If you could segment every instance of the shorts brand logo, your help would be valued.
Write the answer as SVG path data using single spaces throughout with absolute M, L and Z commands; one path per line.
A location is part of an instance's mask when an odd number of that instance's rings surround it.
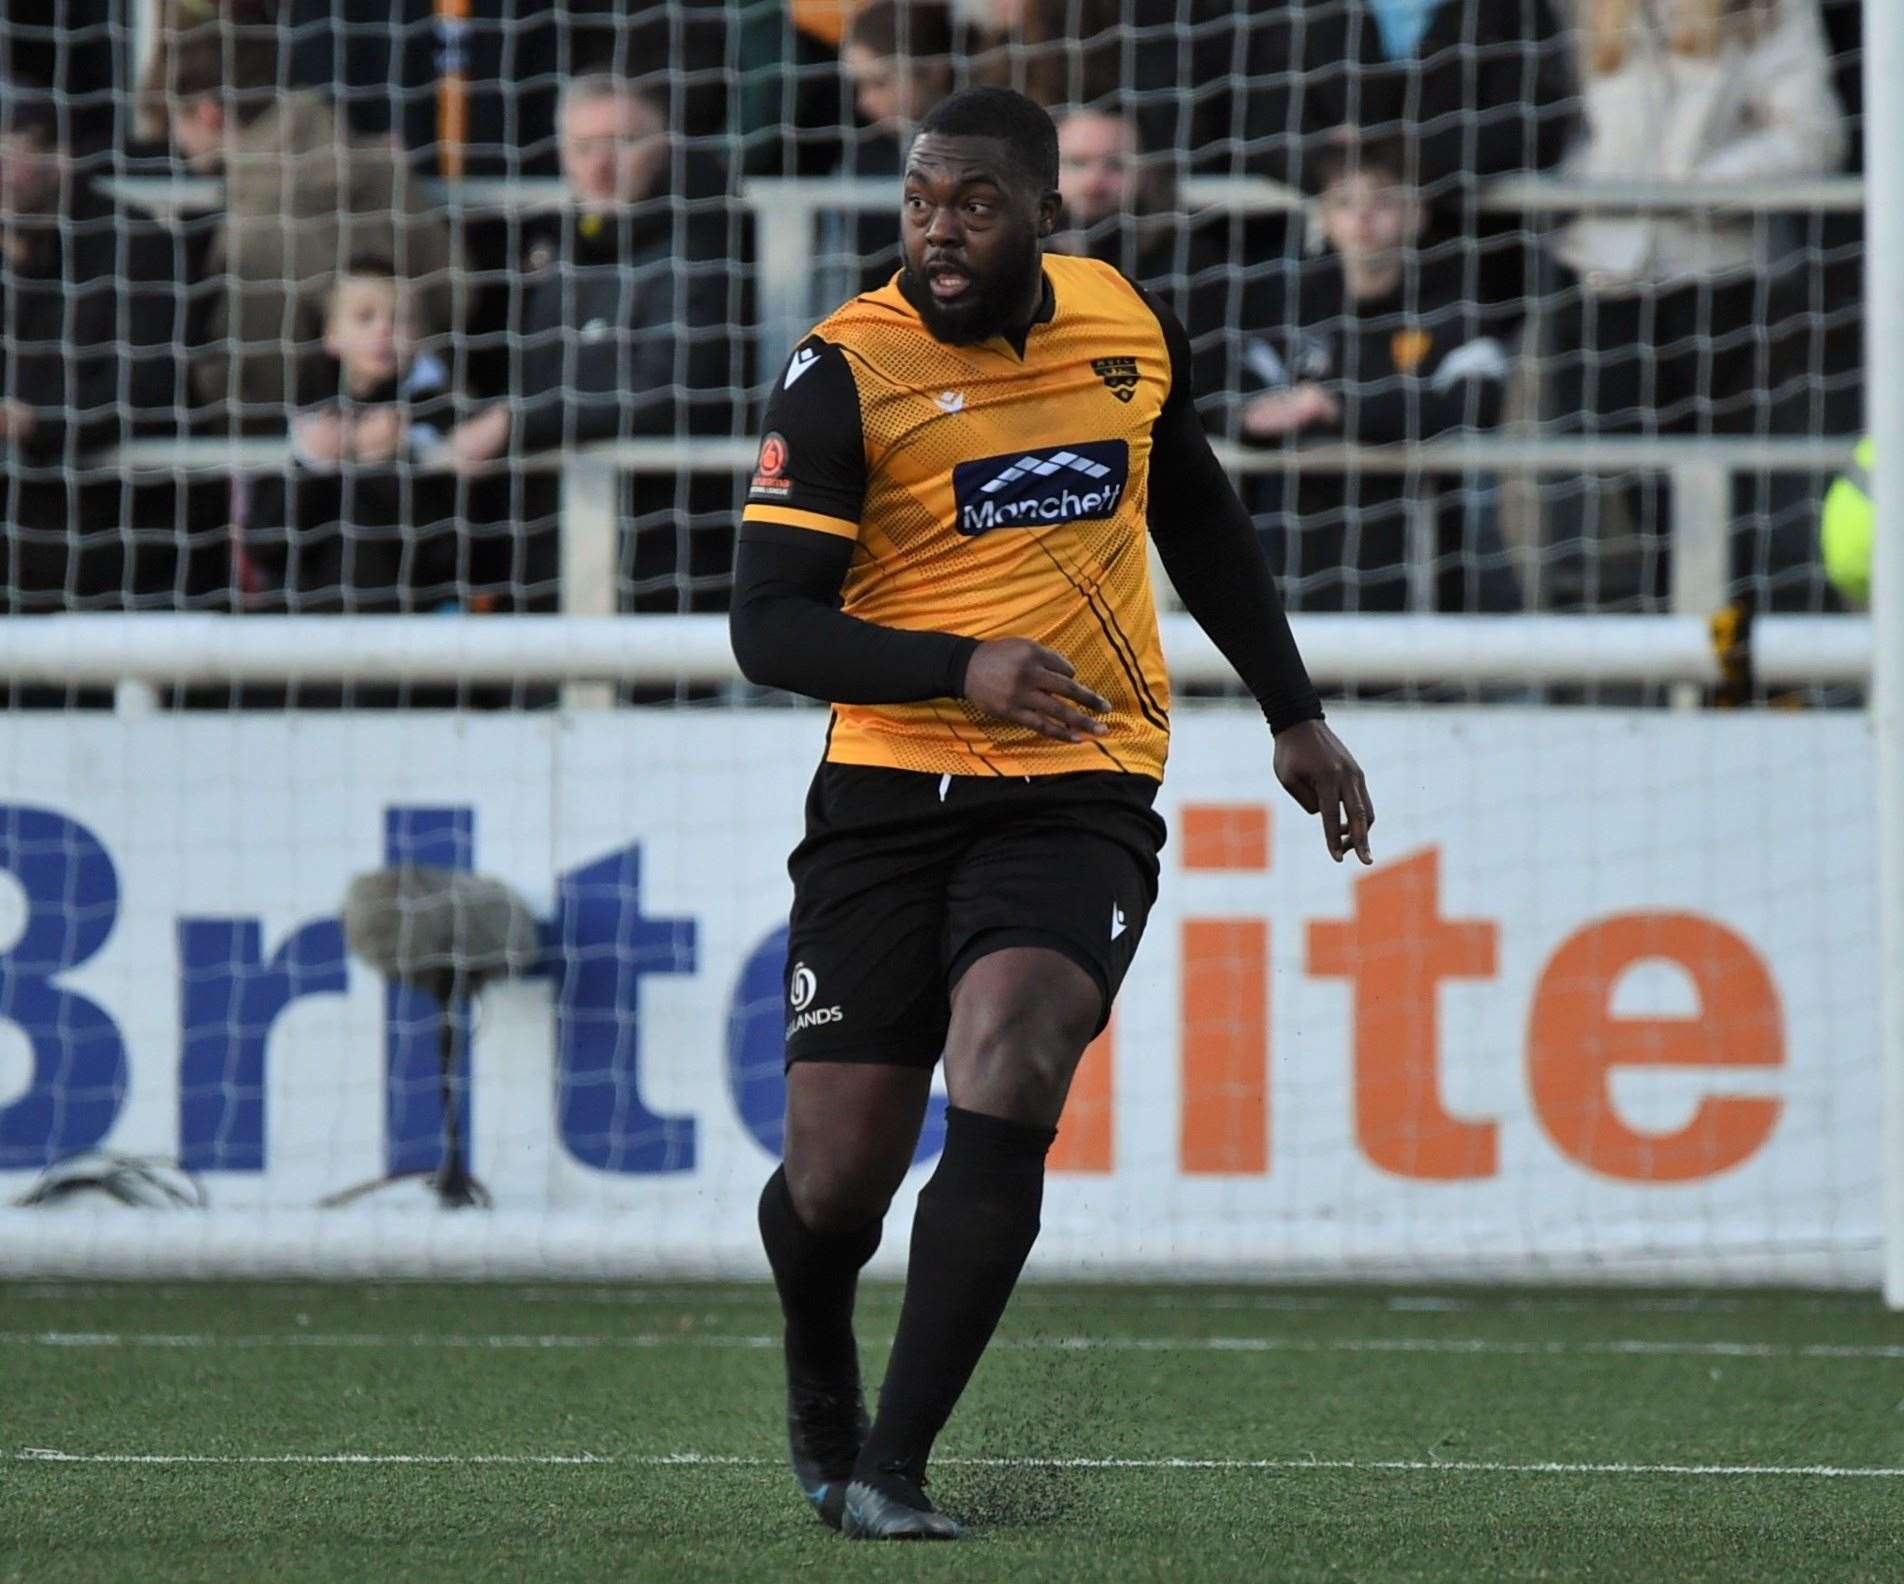
M 788 1022 L 785 1033 L 789 1037 L 801 1030 L 843 1021 L 843 1009 L 839 1006 L 813 1007 L 812 1003 L 817 992 L 817 975 L 802 962 L 794 965 L 790 978 L 789 1003 L 794 1016 Z
M 1080 520 L 1109 518 L 1115 514 L 1128 481 L 1128 445 L 1122 440 L 1089 442 L 995 456 L 958 464 L 953 475 L 957 531 L 971 537 L 1001 528 L 1040 528 Z

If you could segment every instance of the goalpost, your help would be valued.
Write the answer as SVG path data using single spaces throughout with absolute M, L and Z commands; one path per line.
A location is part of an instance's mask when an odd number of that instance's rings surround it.
M 1880 546 L 1874 561 L 1873 723 L 1876 743 L 1881 963 L 1904 963 L 1904 619 L 1904 555 L 1899 554 L 1894 530 L 1904 522 L 1904 366 L 1889 350 L 1904 346 L 1904 94 L 1904 19 L 1896 7 L 1866 7 L 1864 47 L 1869 275 L 1867 294 L 1868 431 L 1876 440 L 1874 507 Z M 1886 1245 L 1884 1292 L 1889 1307 L 1904 1310 L 1904 976 L 1884 970 L 1879 979 L 1885 1079 Z
M 679 187 L 656 211 L 673 242 L 711 215 L 754 272 L 706 269 L 738 322 L 709 425 L 689 395 L 695 338 L 725 339 L 679 284 L 673 433 L 584 441 L 457 483 L 433 452 L 328 472 L 279 436 L 111 436 L 6 461 L 9 596 L 39 613 L 0 620 L 0 679 L 14 691 L 0 754 L 0 1263 L 9 1273 L 630 1276 L 758 1270 L 752 1203 L 780 1143 L 786 856 L 825 728 L 824 712 L 747 688 L 733 673 L 721 605 L 734 478 L 753 454 L 768 351 L 881 247 L 857 173 L 730 173 L 710 191 L 688 156 L 736 155 L 696 93 L 802 84 L 830 68 L 757 67 L 735 40 L 717 68 L 665 78 Z M 1817 484 L 1843 465 L 1855 437 L 1810 421 L 1753 435 L 1556 435 L 1535 403 L 1557 297 L 1531 262 L 1502 334 L 1515 350 L 1505 410 L 1417 443 L 1317 438 L 1220 451 L 1283 557 L 1294 625 L 1334 720 L 1370 772 L 1377 867 L 1334 868 L 1312 824 L 1274 787 L 1261 720 L 1166 590 L 1163 632 L 1178 699 L 1161 899 L 1111 1025 L 1088 1056 L 1061 1130 L 1034 1273 L 1879 1284 L 1904 1308 L 1904 604 L 1901 558 L 1879 552 L 1875 621 L 1832 608 L 1808 545 Z M 472 249 L 463 310 L 492 314 L 435 346 L 477 400 L 515 389 L 552 346 L 564 376 L 553 394 L 579 408 L 596 388 L 574 372 L 616 333 L 593 308 L 552 329 L 520 317 L 576 261 L 547 135 L 557 81 L 589 63 L 479 0 L 435 8 L 454 34 L 455 109 L 392 47 L 387 81 L 344 84 L 338 104 L 380 118 L 377 137 L 465 132 L 460 180 L 418 187 Z M 1352 333 L 1348 310 L 1317 317 L 1307 296 L 1322 262 L 1308 200 L 1265 177 L 1239 108 L 1184 189 L 1226 246 L 1207 257 L 1183 220 L 1167 284 L 1215 284 L 1206 344 L 1231 396 L 1305 356 L 1320 369 Z M 536 922 L 541 951 L 476 996 L 462 1046 L 452 1046 L 447 1119 L 435 1006 L 351 953 L 341 907 L 366 871 L 425 866 L 503 882 Z M 1904 522 L 1904 17 L 1865 6 L 1868 429 L 1878 440 L 1878 520 Z M 1463 225 L 1544 257 L 1569 206 L 1618 215 L 1844 214 L 1857 178 L 1577 188 L 1550 174 L 1510 178 L 1478 199 L 1435 255 L 1464 275 L 1482 251 Z M 220 188 L 121 142 L 89 169 L 128 211 L 198 242 Z M 263 500 L 343 475 L 314 523 L 350 552 L 286 614 Z M 1593 615 L 1550 608 L 1546 578 L 1577 551 L 1589 566 L 1642 540 L 1670 477 L 1656 577 L 1627 607 Z M 422 518 L 457 522 L 430 597 L 363 594 L 380 546 L 408 545 L 390 577 L 424 583 Z M 39 587 L 28 554 L 58 541 L 31 490 L 71 489 L 67 547 L 115 550 Z M 1810 348 L 1853 308 L 1815 292 L 1803 309 L 1744 337 Z M 463 1145 L 493 1209 L 446 1208 L 432 1191 L 447 1132 Z M 1127 44 L 1199 61 L 1226 8 L 1187 7 L 1182 27 Z M 46 391 L 22 370 L 70 329 L 8 331 L 13 367 L 4 396 L 32 407 Z M 198 283 L 171 282 L 179 403 L 208 350 L 187 342 Z M 1425 312 L 1374 337 L 1403 372 L 1445 322 Z M 1801 405 L 1857 374 L 1811 357 L 1774 394 Z M 1234 87 L 1299 88 L 1287 64 L 1237 54 Z M 1520 613 L 1475 607 L 1473 591 L 1504 568 L 1530 597 Z M 105 413 L 138 401 L 136 376 L 45 421 Z M 283 66 L 312 71 L 326 28 L 287 31 Z M 1145 124 L 1209 130 L 1210 81 L 1181 112 Z M 1791 256 L 1825 280 L 1816 230 Z M 1141 107 L 1178 106 L 1177 89 L 1142 88 Z

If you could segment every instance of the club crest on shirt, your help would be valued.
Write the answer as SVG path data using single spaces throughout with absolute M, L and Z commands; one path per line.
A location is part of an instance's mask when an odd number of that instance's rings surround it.
M 750 486 L 750 497 L 780 498 L 788 494 L 793 482 L 787 475 L 789 452 L 785 438 L 777 432 L 769 432 L 762 440 Z
M 1406 328 L 1393 333 L 1390 343 L 1390 351 L 1396 369 L 1403 374 L 1413 374 L 1427 355 L 1432 345 L 1432 336 L 1426 331 L 1415 328 Z
M 1091 367 L 1118 401 L 1127 404 L 1133 399 L 1139 380 L 1137 360 L 1132 357 L 1106 357 L 1091 360 Z

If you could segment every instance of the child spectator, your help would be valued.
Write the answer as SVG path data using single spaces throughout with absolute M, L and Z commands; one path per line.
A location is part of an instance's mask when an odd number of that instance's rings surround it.
M 1329 154 L 1348 138 L 1404 141 L 1413 149 L 1417 181 L 1448 239 L 1465 238 L 1469 295 L 1503 305 L 1531 294 L 1526 238 L 1537 217 L 1476 210 L 1473 200 L 1490 179 L 1550 169 L 1562 159 L 1575 118 L 1576 95 L 1563 7 L 1548 0 L 1285 0 L 1277 5 L 1236 8 L 1233 23 L 1206 30 L 1199 83 L 1226 84 L 1199 96 L 1199 167 L 1258 173 L 1317 193 Z
M 444 364 L 435 354 L 418 348 L 415 289 L 383 259 L 358 259 L 337 278 L 326 304 L 322 339 L 330 390 L 292 421 L 294 468 L 289 479 L 261 480 L 250 501 L 240 571 L 250 608 L 282 611 L 411 612 L 461 608 L 466 597 L 484 607 L 493 600 L 480 566 L 472 566 L 459 532 L 458 482 L 452 474 L 415 472 L 411 466 L 444 443 L 456 413 Z
M 1233 427 L 1245 445 L 1273 445 L 1298 437 L 1332 437 L 1368 445 L 1423 441 L 1492 428 L 1500 419 L 1508 355 L 1485 314 L 1463 290 L 1460 259 L 1420 251 L 1427 218 L 1406 146 L 1393 142 L 1342 148 L 1325 157 L 1320 213 L 1328 253 L 1305 270 L 1291 288 L 1292 314 L 1286 333 L 1264 332 L 1247 340 L 1244 358 L 1251 378 L 1237 405 Z M 1398 611 L 1410 608 L 1409 481 L 1404 475 L 1316 470 L 1264 475 L 1254 486 L 1268 551 L 1292 609 Z M 1488 493 L 1453 481 L 1443 487 L 1431 567 L 1435 607 L 1445 610 L 1501 612 L 1520 608 L 1519 586 L 1499 536 Z

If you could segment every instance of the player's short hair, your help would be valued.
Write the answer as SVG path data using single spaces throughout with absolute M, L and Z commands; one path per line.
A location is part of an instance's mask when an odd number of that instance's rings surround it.
M 59 113 L 50 92 L 6 87 L 0 89 L 0 134 L 28 138 L 43 148 L 57 148 L 60 142 Z
M 1037 185 L 1041 194 L 1058 188 L 1059 157 L 1056 127 L 1047 111 L 1031 98 L 1010 89 L 986 86 L 956 92 L 929 111 L 919 126 L 917 135 L 993 138 L 1007 145 L 1020 174 Z
M 1418 185 L 1417 162 L 1413 145 L 1403 137 L 1384 137 L 1356 141 L 1327 148 L 1318 159 L 1317 174 L 1320 187 L 1325 189 L 1341 181 L 1359 175 L 1389 178 L 1396 186 L 1413 187 Z
M 638 81 L 607 70 L 595 70 L 579 74 L 564 81 L 559 91 L 557 109 L 557 127 L 563 126 L 569 109 L 578 104 L 606 100 L 624 100 L 642 105 L 666 124 L 669 116 L 669 105 L 665 88 L 650 81 Z
M 162 39 L 156 93 L 175 105 L 210 97 L 220 98 L 227 115 L 239 125 L 248 125 L 271 107 L 280 88 L 281 58 L 279 31 L 274 24 L 252 19 L 250 7 L 233 5 L 232 16 L 188 24 Z
M 378 253 L 359 253 L 352 255 L 338 274 L 339 280 L 347 277 L 395 280 L 399 277 L 394 262 L 388 254 Z

